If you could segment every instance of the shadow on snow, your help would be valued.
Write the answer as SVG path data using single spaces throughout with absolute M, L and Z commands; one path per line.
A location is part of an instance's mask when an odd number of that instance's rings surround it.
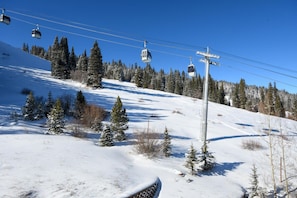
M 232 171 L 234 170 L 239 166 L 244 163 L 242 162 L 227 162 L 225 163 L 215 164 L 214 168 L 211 170 L 203 172 L 200 173 L 201 176 L 206 175 L 211 176 L 215 176 L 219 175 L 222 176 L 226 176 L 226 173 L 230 172 L 228 171 Z

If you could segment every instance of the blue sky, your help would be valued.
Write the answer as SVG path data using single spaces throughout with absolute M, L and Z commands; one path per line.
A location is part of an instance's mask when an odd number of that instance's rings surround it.
M 0 7 L 6 8 L 6 14 L 10 16 L 12 21 L 10 25 L 0 24 L 1 40 L 14 46 L 21 47 L 23 43 L 28 43 L 30 47 L 36 45 L 46 48 L 53 44 L 54 38 L 64 36 L 68 38 L 69 48 L 73 46 L 77 55 L 81 54 L 85 49 L 89 54 L 95 40 L 97 40 L 101 49 L 104 61 L 119 60 L 128 65 L 136 63 L 145 67 L 140 58 L 140 52 L 143 46 L 143 40 L 147 40 L 149 49 L 152 53 L 153 58 L 151 65 L 158 71 L 162 68 L 168 73 L 170 69 L 175 70 L 186 71 L 190 56 L 200 75 L 204 76 L 204 63 L 199 62 L 200 56 L 196 56 L 196 51 L 205 51 L 208 45 L 212 54 L 220 55 L 221 59 L 216 60 L 221 66 L 211 66 L 210 72 L 214 79 L 235 82 L 239 82 L 241 78 L 245 79 L 247 84 L 267 87 L 269 82 L 276 82 L 278 89 L 285 89 L 292 93 L 297 93 L 297 66 L 296 62 L 297 30 L 297 0 L 230 0 L 218 1 L 212 0 L 204 1 L 200 0 L 166 1 L 113 0 L 99 1 L 86 0 L 79 3 L 55 0 L 47 1 L 28 0 L 24 1 L 10 0 L 0 0 Z M 38 23 L 43 37 L 39 40 L 31 38 L 31 31 Z

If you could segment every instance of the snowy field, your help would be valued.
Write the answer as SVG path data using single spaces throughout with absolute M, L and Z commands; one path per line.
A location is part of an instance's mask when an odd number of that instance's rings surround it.
M 256 164 L 260 185 L 269 191 L 273 190 L 267 132 L 269 128 L 277 136 L 281 133 L 285 135 L 286 139 L 285 155 L 288 160 L 288 173 L 290 188 L 295 189 L 291 184 L 296 184 L 296 147 L 297 123 L 291 120 L 268 116 L 209 102 L 208 129 L 209 150 L 216 156 L 216 167 L 211 171 L 193 177 L 184 165 L 186 160 L 185 155 L 192 143 L 196 150 L 200 151 L 201 145 L 200 136 L 202 101 L 187 97 L 147 89 L 137 88 L 134 84 L 105 79 L 103 81 L 104 90 L 93 90 L 81 84 L 69 80 L 65 81 L 54 79 L 50 76 L 50 62 L 32 56 L 10 46 L 0 42 L 0 88 L 1 92 L 0 103 L 0 197 L 10 198 L 15 197 L 44 197 L 49 198 L 84 197 L 98 197 L 103 198 L 124 197 L 128 194 L 139 190 L 159 178 L 162 184 L 159 198 L 191 198 L 195 197 L 220 198 L 232 198 L 241 197 L 246 189 L 251 186 L 252 165 Z M 10 114 L 15 111 L 20 113 L 27 97 L 20 92 L 25 88 L 33 90 L 35 96 L 47 97 L 48 91 L 52 92 L 54 98 L 66 94 L 76 95 L 77 91 L 81 90 L 89 103 L 98 105 L 110 111 L 119 95 L 129 116 L 128 141 L 117 143 L 112 147 L 101 147 L 97 145 L 100 135 L 91 132 L 87 139 L 76 138 L 70 135 L 70 128 L 65 127 L 67 133 L 60 135 L 43 135 L 47 131 L 45 120 L 33 122 L 11 119 Z M 172 138 L 173 155 L 169 158 L 162 157 L 150 159 L 136 153 L 134 145 L 133 133 L 147 128 L 149 122 L 149 128 L 156 132 L 163 133 L 166 126 Z M 243 149 L 243 141 L 255 140 L 264 147 L 254 151 Z M 279 172 L 280 158 L 274 157 L 276 182 L 279 187 L 285 176 Z M 279 157 L 280 154 L 279 138 L 274 138 L 273 147 Z M 181 172 L 186 173 L 185 177 L 179 176 Z M 192 182 L 186 182 L 190 178 Z

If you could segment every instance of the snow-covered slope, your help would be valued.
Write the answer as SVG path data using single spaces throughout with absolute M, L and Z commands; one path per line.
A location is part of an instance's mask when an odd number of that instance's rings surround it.
M 180 197 L 233 197 L 240 197 L 246 188 L 250 186 L 250 177 L 252 165 L 257 165 L 260 185 L 272 189 L 267 138 L 264 132 L 269 126 L 277 134 L 282 130 L 291 139 L 288 144 L 294 140 L 297 133 L 296 122 L 289 120 L 267 116 L 209 102 L 208 132 L 209 150 L 213 152 L 217 162 L 216 167 L 210 172 L 196 176 L 189 175 L 187 170 L 184 166 L 186 153 L 191 144 L 199 151 L 202 144 L 200 140 L 201 100 L 152 90 L 137 88 L 134 84 L 105 79 L 103 81 L 104 90 L 93 90 L 71 80 L 63 81 L 55 79 L 50 76 L 50 63 L 0 42 L 0 88 L 1 92 L 0 105 L 0 197 L 19 197 L 27 194 L 38 197 L 120 197 L 135 191 L 158 178 L 162 181 L 162 187 L 159 198 Z M 11 120 L 9 116 L 13 111 L 20 112 L 26 98 L 20 91 L 25 88 L 33 90 L 35 96 L 42 96 L 46 98 L 50 90 L 55 98 L 64 94 L 74 94 L 81 89 L 88 102 L 99 105 L 110 111 L 118 95 L 121 97 L 123 104 L 127 111 L 130 120 L 127 134 L 130 139 L 123 143 L 118 143 L 113 147 L 108 148 L 97 146 L 99 134 L 91 134 L 88 139 L 80 139 L 67 135 L 59 135 L 55 136 L 45 135 L 46 128 L 43 122 L 28 122 Z M 148 127 L 155 132 L 163 133 L 166 126 L 172 138 L 173 155 L 169 158 L 148 159 L 136 153 L 133 144 L 133 133 L 144 129 Z M 242 148 L 242 142 L 248 140 L 256 140 L 265 148 L 255 151 L 250 151 Z M 291 156 L 296 152 L 296 146 L 291 146 L 286 155 Z M 186 173 L 185 177 L 179 176 L 180 171 Z M 188 183 L 189 178 L 194 181 Z

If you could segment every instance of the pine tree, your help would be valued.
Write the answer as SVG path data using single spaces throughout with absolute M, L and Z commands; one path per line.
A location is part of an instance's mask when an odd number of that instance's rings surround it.
M 59 47 L 60 55 L 60 67 L 62 67 L 63 74 L 62 75 L 62 79 L 70 79 L 70 74 L 71 68 L 69 64 L 69 52 L 68 41 L 66 37 L 62 37 L 60 41 Z
M 272 85 L 270 82 L 268 88 L 266 95 L 265 96 L 265 105 L 266 113 L 270 115 L 274 115 L 275 111 L 274 113 L 274 104 L 273 91 L 274 93 Z
M 135 83 L 137 87 L 143 87 L 143 70 L 141 68 L 137 68 L 135 74 Z
M 126 109 L 124 108 L 123 107 L 120 97 L 118 96 L 116 101 L 112 109 L 111 116 L 111 129 L 115 134 L 115 139 L 118 139 L 116 140 L 121 141 L 126 139 L 126 136 L 124 131 L 128 129 L 128 125 L 127 125 L 129 120 L 127 115 L 126 113 Z
M 35 105 L 35 100 L 34 96 L 32 92 L 31 91 L 27 97 L 26 103 L 23 108 L 23 112 L 24 120 L 26 120 L 33 121 L 35 118 L 35 114 L 36 110 Z
M 43 105 L 40 103 L 39 103 L 37 108 L 36 113 L 35 119 L 38 120 L 40 120 L 44 118 L 44 112 Z
M 51 110 L 48 116 L 47 124 L 49 128 L 48 130 L 49 134 L 58 134 L 63 133 L 63 128 L 65 124 L 64 121 L 64 114 L 62 106 L 60 100 L 58 99 Z
M 252 172 L 251 177 L 251 185 L 252 185 L 250 189 L 251 189 L 251 192 L 250 192 L 248 197 L 251 198 L 257 197 L 258 198 L 264 198 L 264 193 L 262 192 L 260 187 L 259 186 L 257 171 L 257 169 L 255 165 L 253 164 Z
M 87 72 L 88 68 L 88 58 L 86 52 L 86 50 L 84 50 L 83 54 L 80 56 L 79 57 L 77 65 L 77 68 L 75 69 L 80 70 L 84 72 Z
M 52 47 L 51 48 L 50 52 L 51 56 L 50 55 L 51 67 L 51 75 L 57 78 L 62 79 L 63 77 L 63 68 L 61 58 L 61 53 L 60 48 L 59 41 L 58 37 L 55 37 L 54 43 Z
M 91 48 L 91 52 L 88 64 L 88 73 L 87 86 L 90 86 L 94 88 L 102 88 L 102 78 L 104 74 L 103 73 L 103 67 L 101 51 L 98 45 L 98 43 L 96 40 L 95 42 L 92 49 Z
M 81 119 L 81 118 L 83 115 L 85 107 L 87 104 L 84 96 L 82 92 L 83 91 L 78 91 L 76 97 L 74 107 L 74 117 L 77 119 Z
M 218 102 L 221 104 L 225 104 L 225 93 L 223 85 L 223 84 L 222 82 L 219 89 Z
M 193 144 L 191 144 L 191 146 L 186 155 L 186 162 L 185 166 L 189 169 L 190 169 L 191 174 L 194 175 L 196 174 L 195 165 L 197 161 L 196 152 L 197 152 L 193 146 Z
M 214 167 L 215 163 L 215 158 L 212 154 L 212 153 L 208 151 L 208 149 L 207 145 L 203 145 L 201 149 L 201 153 L 198 154 L 197 159 L 198 170 L 202 171 L 206 171 L 212 169 Z
M 239 90 L 239 84 L 237 83 L 236 82 L 235 87 L 232 98 L 232 102 L 234 103 L 231 105 L 237 108 L 241 107 L 240 106 Z
M 77 58 L 74 51 L 74 47 L 72 47 L 71 52 L 69 56 L 69 65 L 71 70 L 74 71 L 76 68 L 76 64 Z
M 168 131 L 167 127 L 165 127 L 164 136 L 163 144 L 162 145 L 162 149 L 163 153 L 165 156 L 166 157 L 170 157 L 171 155 L 171 138 Z
M 26 52 L 29 52 L 29 45 L 24 43 L 23 44 L 22 50 Z
M 244 79 L 241 79 L 239 85 L 239 107 L 243 109 L 245 109 L 247 101 L 246 92 L 245 94 L 246 84 Z
M 175 81 L 172 69 L 170 69 L 170 72 L 166 79 L 166 84 L 165 82 L 166 87 L 165 88 L 166 92 L 173 93 L 174 93 L 175 87 Z
M 52 97 L 52 94 L 50 90 L 48 93 L 48 97 L 46 103 L 45 101 L 45 106 L 44 113 L 46 117 L 47 117 L 47 116 L 51 110 L 55 102 L 54 101 Z
M 113 138 L 113 134 L 111 130 L 109 125 L 107 125 L 101 134 L 99 141 L 100 145 L 103 146 L 112 146 L 114 145 Z

